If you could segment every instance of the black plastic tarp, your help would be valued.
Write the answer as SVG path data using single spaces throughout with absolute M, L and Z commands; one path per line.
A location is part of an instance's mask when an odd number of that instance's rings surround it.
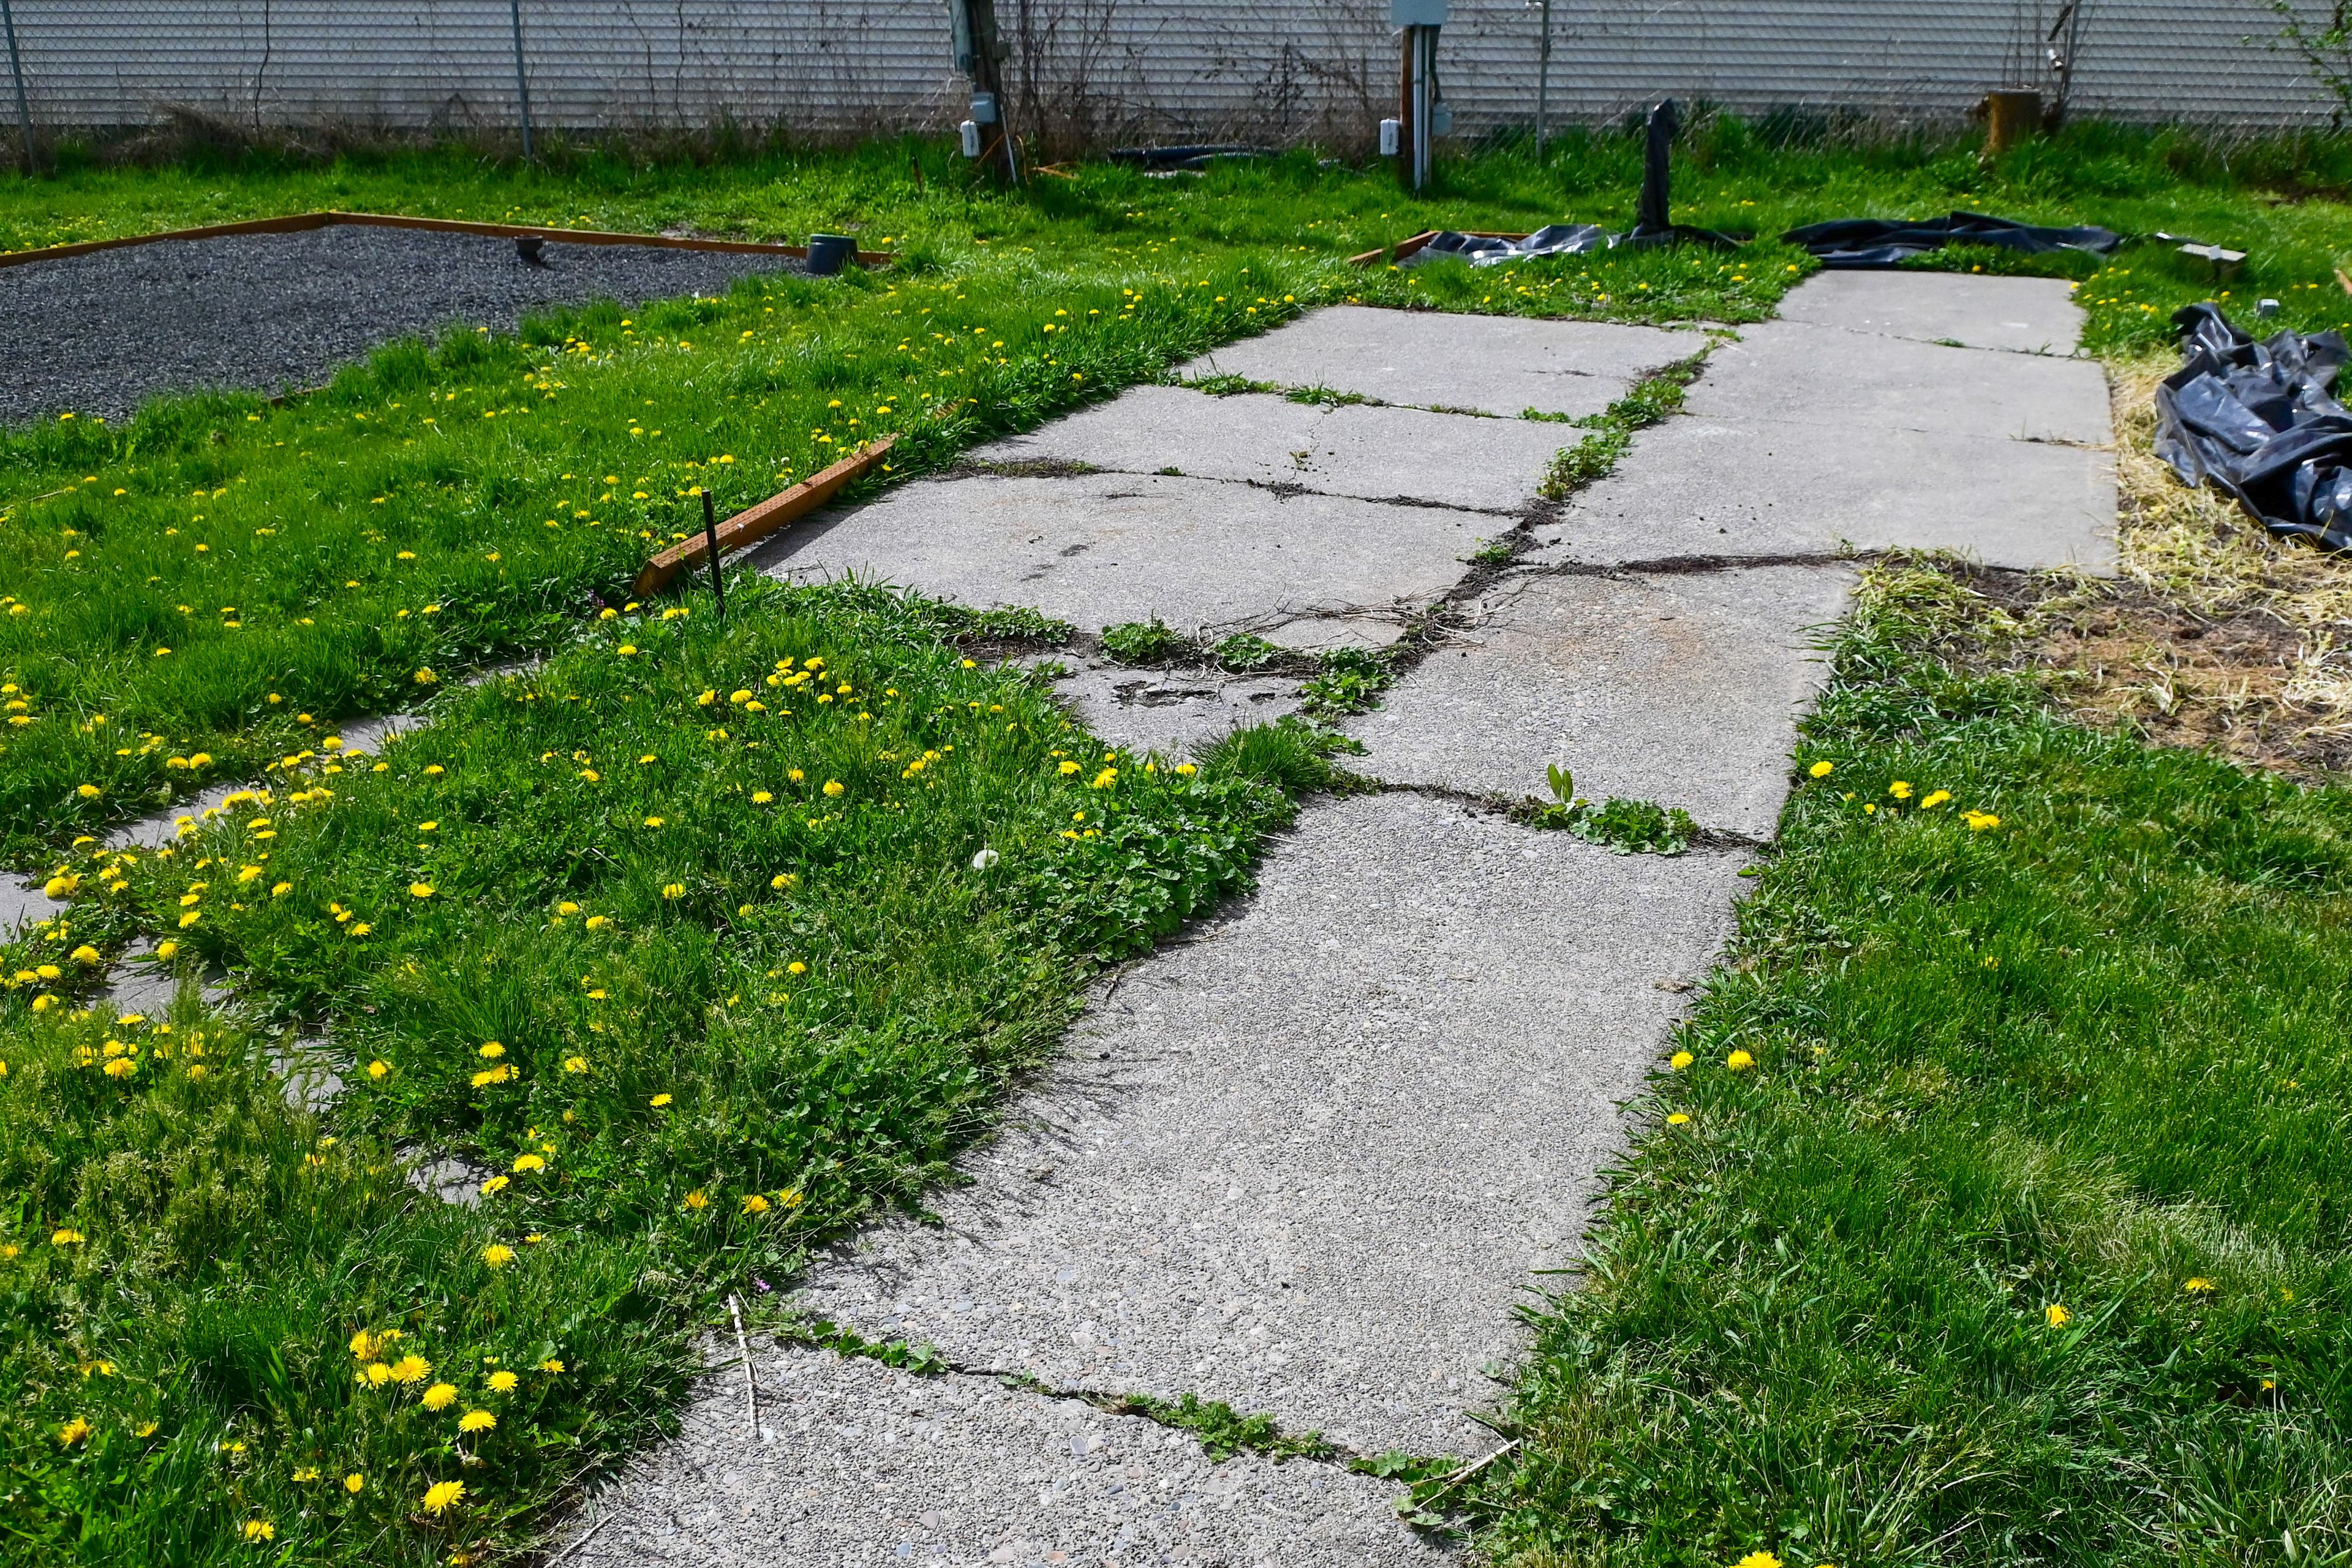
M 2116 249 L 2121 237 L 2099 226 L 2044 227 L 1985 215 L 1957 211 L 1946 217 L 1916 221 L 1862 219 L 1833 220 L 1792 229 L 1782 236 L 1783 242 L 1801 247 L 1832 269 L 1885 268 L 1953 243 L 1990 245 L 2033 255 L 2069 248 L 2104 255 Z
M 2352 416 L 2333 395 L 2337 373 L 2352 357 L 2344 336 L 2334 331 L 2305 336 L 2284 330 L 2260 342 L 2231 322 L 2216 304 L 2203 303 L 2184 307 L 2171 318 L 2182 331 L 2184 363 L 2157 389 L 2158 453 L 2189 485 L 2211 481 L 2273 532 L 2333 551 L 2352 549 Z
M 1439 233 L 1417 251 L 1412 260 L 1451 256 L 1465 258 L 1474 266 L 1490 266 L 1543 256 L 1586 253 L 1609 248 L 1617 243 L 1618 237 L 1596 225 L 1557 223 L 1517 240 L 1487 236 L 1475 236 L 1449 230 Z

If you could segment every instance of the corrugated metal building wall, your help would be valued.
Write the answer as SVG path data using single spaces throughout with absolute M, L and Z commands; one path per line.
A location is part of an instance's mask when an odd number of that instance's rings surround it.
M 180 105 L 247 123 L 504 128 L 516 121 L 513 39 L 507 0 L 11 0 L 34 118 L 52 129 L 141 125 Z M 708 126 L 723 119 L 831 136 L 901 126 L 943 128 L 962 115 L 943 0 L 523 0 L 522 25 L 534 113 L 540 124 L 581 129 Z M 2059 0 L 1556 0 L 1551 103 L 1561 120 L 1608 120 L 1666 91 L 1755 113 L 1793 106 L 1854 108 L 1895 121 L 1954 120 L 1990 85 L 2048 82 L 2041 37 Z M 1362 138 L 1393 96 L 1394 56 L 1384 0 L 998 0 L 1022 100 L 1066 142 L 1218 136 Z M 2285 123 L 2326 118 L 2331 106 L 2293 54 L 2272 46 L 2278 24 L 2261 0 L 2081 0 L 2087 6 L 2074 92 L 2081 111 L 2123 119 Z M 1532 119 L 1538 13 L 1521 0 L 1454 0 L 1440 64 L 1460 133 Z

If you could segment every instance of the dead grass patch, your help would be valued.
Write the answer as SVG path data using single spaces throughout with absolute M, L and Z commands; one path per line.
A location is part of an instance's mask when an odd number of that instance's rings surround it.
M 1968 569 L 1960 574 L 1967 584 L 2008 613 L 2010 635 L 1984 645 L 1985 663 L 2039 672 L 2057 700 L 2084 722 L 2130 730 L 2157 743 L 2210 748 L 2252 764 L 2294 773 L 2352 770 L 2352 563 L 2273 538 L 2219 491 L 2183 485 L 2155 453 L 2154 388 L 2178 362 L 2168 354 L 2110 364 L 2116 424 L 2120 574 L 2112 580 Z

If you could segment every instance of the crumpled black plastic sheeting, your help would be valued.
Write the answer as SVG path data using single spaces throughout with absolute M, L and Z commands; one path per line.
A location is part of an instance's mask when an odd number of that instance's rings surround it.
M 2273 532 L 2335 552 L 2352 549 L 2352 416 L 2332 393 L 2338 372 L 2352 357 L 2352 347 L 2334 330 L 2305 337 L 2286 330 L 2259 342 L 2230 321 L 2217 304 L 2202 303 L 2181 308 L 2171 319 L 2183 333 L 2184 363 L 2157 388 L 2158 452 L 2189 485 L 2211 481 Z
M 2069 248 L 2103 255 L 2114 252 L 2122 237 L 2098 226 L 2044 227 L 1986 215 L 1955 212 L 1947 217 L 1912 222 L 1895 220 L 1841 219 L 1793 228 L 1782 236 L 1783 241 L 1804 248 L 1830 269 L 1885 268 L 1954 243 L 1991 245 L 2032 255 Z
M 1549 226 L 1517 240 L 1444 230 L 1427 242 L 1416 254 L 1416 258 L 1454 256 L 1465 258 L 1474 267 L 1492 266 L 1543 256 L 1588 253 L 1608 248 L 1617 243 L 1617 237 L 1599 226 L 1588 224 L 1559 224 Z

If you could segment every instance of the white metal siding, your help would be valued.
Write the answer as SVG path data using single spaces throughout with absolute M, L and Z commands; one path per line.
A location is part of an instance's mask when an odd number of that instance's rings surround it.
M 140 125 L 175 105 L 253 122 L 508 128 L 515 122 L 512 38 L 506 0 L 14 0 L 35 119 L 59 127 Z M 940 128 L 961 117 L 961 83 L 950 72 L 944 0 L 524 0 L 523 23 L 534 118 L 549 127 L 704 126 L 725 118 L 827 135 L 905 125 Z M 1755 114 L 1790 106 L 1853 108 L 1895 120 L 1948 120 L 2039 58 L 2035 0 L 1555 0 L 1552 106 L 1560 121 L 1610 120 L 1666 92 Z M 1067 139 L 1362 136 L 1395 94 L 1386 0 L 998 0 L 1024 103 Z M 2083 112 L 2141 121 L 2180 119 L 2277 124 L 2325 117 L 2330 107 L 2291 55 L 2266 45 L 2275 22 L 2256 0 L 2089 0 L 2075 100 Z M 1456 0 L 1441 47 L 1441 71 L 1462 133 L 1532 119 L 1538 12 L 1519 0 Z

